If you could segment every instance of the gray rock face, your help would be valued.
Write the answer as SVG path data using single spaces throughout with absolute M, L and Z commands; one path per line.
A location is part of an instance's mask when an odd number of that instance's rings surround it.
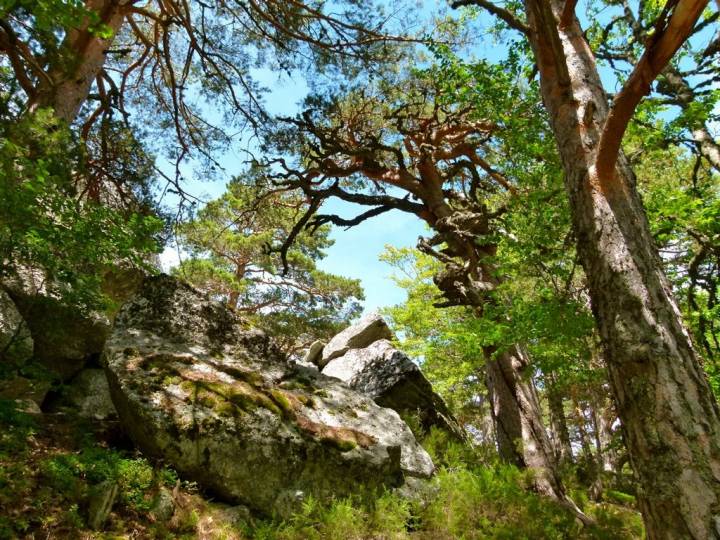
M 175 510 L 175 501 L 171 490 L 164 487 L 161 487 L 155 498 L 150 514 L 155 521 L 166 522 L 172 518 Z
M 262 512 L 288 515 L 293 502 L 309 495 L 320 500 L 356 493 L 360 490 L 402 485 L 406 477 L 429 477 L 435 466 L 395 411 L 377 406 L 373 401 L 315 370 L 289 362 L 262 332 L 245 328 L 233 312 L 167 275 L 146 279 L 135 298 L 119 312 L 103 355 L 112 396 L 123 426 L 143 452 L 161 458 L 185 476 L 192 478 L 228 502 L 242 503 Z M 282 493 L 294 493 L 290 499 Z
M 63 304 L 48 291 L 48 279 L 40 269 L 19 268 L 13 276 L 3 280 L 2 284 L 27 324 L 28 334 L 34 342 L 34 356 L 31 342 L 31 354 L 37 362 L 45 367 L 61 381 L 67 382 L 80 372 L 87 364 L 89 359 L 96 358 L 100 354 L 110 331 L 112 318 L 118 307 L 114 307 L 104 312 L 82 312 L 78 309 Z M 142 280 L 142 272 L 132 268 L 117 267 L 105 270 L 101 286 L 104 294 L 113 301 L 113 306 L 119 306 L 130 298 Z M 0 304 L 0 315 L 4 307 Z M 3 325 L 0 320 L 0 334 Z
M 427 431 L 433 426 L 443 429 L 459 439 L 464 439 L 464 433 L 450 412 L 442 399 L 433 389 L 431 384 L 423 374 L 418 366 L 404 353 L 394 348 L 390 342 L 385 339 L 381 339 L 362 349 L 352 349 L 340 357 L 332 360 L 322 369 L 322 374 L 338 378 L 354 389 L 373 398 L 379 406 L 391 408 L 401 414 L 418 414 L 422 430 Z
M 81 371 L 77 376 L 73 378 L 64 394 L 65 401 L 76 410 L 79 416 L 101 420 L 115 417 L 117 413 L 110 395 L 110 391 L 104 369 L 88 368 Z
M 10 297 L 4 290 L 0 289 L 0 361 L 9 364 L 13 367 L 20 367 L 32 357 L 34 345 L 28 326 Z
M 373 313 L 363 318 L 332 338 L 322 351 L 322 357 L 317 364 L 320 369 L 323 369 L 328 362 L 343 355 L 348 351 L 354 349 L 362 349 L 381 339 L 393 339 L 393 334 L 387 324 L 379 314 Z
M 110 330 L 110 321 L 101 314 L 83 314 L 74 309 L 64 305 L 54 298 L 40 294 L 30 294 L 18 288 L 9 291 L 20 313 L 27 323 L 34 342 L 34 360 L 41 364 L 63 381 L 68 381 L 84 367 L 91 356 L 99 355 Z
M 17 400 L 32 401 L 39 407 L 45 400 L 51 386 L 51 382 L 43 379 L 32 379 L 19 376 L 15 376 L 7 379 L 0 378 L 0 399 Z

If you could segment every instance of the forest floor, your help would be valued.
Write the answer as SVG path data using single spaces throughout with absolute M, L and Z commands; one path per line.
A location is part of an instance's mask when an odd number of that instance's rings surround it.
M 15 409 L 12 401 L 0 402 L 0 539 L 29 538 L 38 539 L 226 539 L 398 539 L 427 540 L 496 538 L 501 539 L 643 539 L 642 523 L 630 496 L 621 500 L 625 505 L 607 502 L 590 503 L 579 489 L 572 493 L 578 503 L 598 524 L 584 529 L 566 510 L 549 500 L 526 491 L 524 475 L 516 469 L 498 464 L 471 465 L 479 460 L 471 448 L 450 447 L 431 438 L 427 446 L 440 468 L 434 482 L 431 496 L 422 501 L 410 502 L 388 492 L 371 501 L 339 500 L 327 507 L 307 500 L 301 512 L 285 520 L 255 518 L 245 507 L 223 505 L 200 491 L 195 483 L 180 480 L 174 471 L 160 463 L 152 463 L 137 452 L 116 423 L 81 420 L 65 414 L 26 414 Z M 117 497 L 100 530 L 91 530 L 88 525 L 97 513 L 97 503 L 107 485 L 117 485 Z

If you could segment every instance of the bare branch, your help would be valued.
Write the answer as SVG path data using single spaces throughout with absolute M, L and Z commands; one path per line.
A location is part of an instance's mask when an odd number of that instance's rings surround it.
M 509 27 L 526 35 L 530 34 L 530 28 L 524 23 L 517 18 L 517 16 L 508 10 L 497 5 L 487 0 L 457 0 L 451 3 L 451 7 L 456 9 L 465 6 L 477 6 L 482 8 L 504 21 Z
M 359 224 L 371 218 L 395 209 L 393 206 L 379 206 L 363 213 L 351 219 L 345 219 L 335 215 L 316 215 L 308 225 L 312 232 L 313 232 L 323 225 L 329 223 L 339 226 L 350 228 Z

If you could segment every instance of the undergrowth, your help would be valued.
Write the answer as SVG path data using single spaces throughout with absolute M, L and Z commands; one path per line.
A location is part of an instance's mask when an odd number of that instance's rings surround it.
M 384 540 L 505 539 L 551 539 L 628 540 L 644 538 L 642 524 L 631 496 L 608 490 L 605 503 L 595 504 L 580 496 L 577 501 L 598 525 L 583 528 L 567 510 L 550 500 L 528 491 L 528 476 L 516 468 L 491 461 L 487 449 L 452 443 L 435 431 L 423 441 L 438 467 L 438 474 L 413 501 L 388 491 L 371 500 L 343 499 L 325 505 L 309 497 L 298 512 L 286 519 L 259 518 L 227 519 L 226 507 L 207 501 L 188 484 L 181 484 L 173 470 L 157 466 L 142 457 L 104 446 L 81 432 L 79 445 L 63 444 L 55 434 L 46 435 L 30 416 L 15 411 L 6 401 L 0 405 L 0 538 L 44 537 L 57 538 L 191 538 L 234 540 L 308 540 L 369 539 Z M 118 483 L 120 495 L 103 533 L 87 529 L 88 496 L 92 487 L 109 480 Z M 173 489 L 176 507 L 173 517 L 165 522 L 154 520 L 151 509 L 162 486 Z M 77 432 L 67 438 L 78 441 Z

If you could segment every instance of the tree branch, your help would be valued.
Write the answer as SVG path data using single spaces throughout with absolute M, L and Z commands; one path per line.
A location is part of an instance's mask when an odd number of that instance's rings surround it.
M 335 215 L 316 215 L 308 225 L 312 232 L 313 232 L 323 225 L 331 222 L 333 225 L 342 226 L 348 228 L 358 225 L 366 220 L 394 209 L 392 206 L 380 206 L 369 210 L 351 219 L 345 219 Z
M 506 9 L 496 5 L 487 0 L 457 0 L 451 3 L 451 7 L 455 9 L 461 7 L 474 5 L 482 8 L 504 21 L 511 28 L 520 32 L 525 35 L 530 35 L 530 28 L 524 23 L 517 18 L 515 14 Z
M 595 161 L 595 167 L 601 186 L 609 182 L 614 182 L 614 172 L 623 136 L 640 100 L 650 92 L 651 84 L 692 32 L 693 27 L 709 0 L 669 0 L 655 26 L 655 32 L 648 42 L 646 49 L 624 86 L 614 99 L 602 132 Z
M 558 25 L 561 30 L 569 26 L 572 22 L 575 15 L 575 11 L 577 0 L 566 0 L 564 4 L 563 9 L 560 16 L 559 25 Z

